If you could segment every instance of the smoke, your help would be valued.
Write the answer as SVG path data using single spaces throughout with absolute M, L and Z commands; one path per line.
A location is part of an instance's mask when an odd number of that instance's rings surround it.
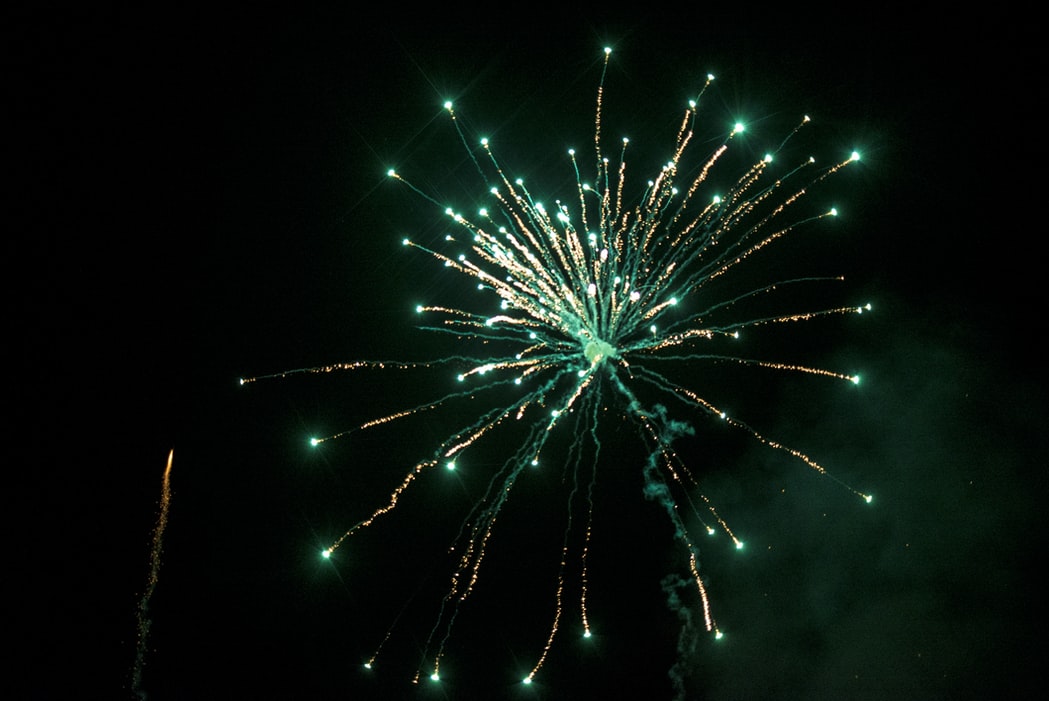
M 669 486 L 658 469 L 660 460 L 678 437 L 694 435 L 694 429 L 685 422 L 668 419 L 665 407 L 657 405 L 646 415 L 658 426 L 658 443 L 648 456 L 643 471 L 644 480 L 643 493 L 646 499 L 661 505 L 673 525 L 675 538 L 683 543 L 698 564 L 698 553 L 680 516 Z M 662 579 L 661 586 L 667 597 L 666 603 L 669 610 L 676 614 L 681 625 L 677 643 L 677 658 L 668 672 L 674 691 L 675 701 L 683 701 L 686 697 L 685 681 L 698 644 L 698 637 L 693 620 L 693 612 L 681 599 L 677 590 L 690 585 L 691 581 L 671 572 Z
M 676 614 L 681 625 L 677 643 L 677 656 L 674 665 L 667 671 L 675 693 L 673 698 L 677 701 L 684 701 L 686 694 L 685 682 L 691 662 L 696 652 L 698 644 L 698 635 L 693 622 L 693 612 L 680 598 L 678 590 L 689 586 L 690 582 L 679 575 L 671 573 L 662 579 L 661 586 L 667 597 L 666 603 L 669 610 Z

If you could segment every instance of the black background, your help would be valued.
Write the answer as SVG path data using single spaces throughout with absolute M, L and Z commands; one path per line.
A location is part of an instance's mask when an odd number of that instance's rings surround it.
M 24 14 L 11 24 L 14 65 L 8 280 L 21 355 L 10 409 L 24 445 L 10 453 L 16 670 L 8 678 L 23 698 L 131 697 L 137 623 L 165 459 L 174 448 L 173 497 L 141 683 L 150 698 L 673 698 L 672 667 L 685 675 L 686 698 L 980 698 L 1035 688 L 1040 659 L 1034 572 L 1045 544 L 1035 505 L 1044 490 L 1044 383 L 1038 326 L 1044 296 L 1036 267 L 1043 226 L 1036 192 L 1038 128 L 1029 117 L 1029 33 L 1022 18 L 992 26 L 976 16 L 918 23 L 889 18 L 705 16 L 694 9 L 626 19 L 507 6 L 480 16 L 412 16 L 409 10 L 273 13 L 191 10 Z M 416 303 L 460 303 L 471 287 L 400 244 L 402 237 L 436 240 L 446 228 L 439 209 L 384 177 L 393 166 L 430 194 L 468 209 L 480 184 L 440 107 L 451 96 L 467 128 L 491 136 L 504 163 L 541 182 L 571 177 L 563 149 L 591 145 L 594 94 L 604 45 L 615 47 L 606 82 L 605 134 L 632 136 L 632 173 L 648 176 L 671 143 L 683 102 L 714 71 L 713 116 L 741 114 L 758 125 L 755 149 L 788 131 L 801 113 L 814 116 L 812 147 L 828 159 L 857 147 L 865 158 L 825 189 L 844 214 L 811 238 L 784 246 L 770 266 L 848 276 L 827 304 L 871 301 L 876 312 L 757 339 L 758 349 L 865 376 L 857 389 L 814 378 L 697 370 L 691 385 L 768 435 L 810 453 L 843 481 L 876 496 L 871 507 L 787 458 L 701 419 L 681 452 L 747 546 L 743 555 L 704 540 L 702 567 L 725 640 L 703 637 L 676 668 L 680 619 L 669 610 L 659 580 L 685 565 L 661 512 L 641 497 L 637 448 L 610 437 L 597 505 L 589 590 L 594 639 L 580 642 L 571 588 L 561 633 L 535 685 L 520 687 L 550 628 L 564 496 L 556 471 L 519 488 L 501 520 L 484 575 L 451 640 L 440 684 L 409 684 L 437 600 L 420 595 L 370 673 L 361 667 L 409 596 L 426 581 L 443 588 L 442 554 L 478 483 L 431 480 L 331 564 L 316 554 L 376 504 L 459 418 L 437 417 L 310 450 L 305 442 L 448 390 L 449 377 L 366 373 L 304 377 L 239 387 L 238 377 L 349 360 L 434 357 L 448 345 L 414 328 Z M 681 596 L 695 617 L 696 600 L 687 587 Z

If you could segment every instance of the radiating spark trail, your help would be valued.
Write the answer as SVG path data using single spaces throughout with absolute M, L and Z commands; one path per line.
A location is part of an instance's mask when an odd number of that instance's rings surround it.
M 148 636 L 151 625 L 149 614 L 149 605 L 158 581 L 163 545 L 163 537 L 167 524 L 171 500 L 170 477 L 173 461 L 173 448 L 169 453 L 166 467 L 163 474 L 159 513 L 157 523 L 154 529 L 150 554 L 150 568 L 145 590 L 140 600 L 137 612 L 137 639 L 135 663 L 132 672 L 131 687 L 134 694 L 143 699 L 147 697 L 141 685 L 148 643 Z
M 821 169 L 813 157 L 793 154 L 793 139 L 812 121 L 806 115 L 773 150 L 742 171 L 720 195 L 712 195 L 710 181 L 744 137 L 745 125 L 735 124 L 714 141 L 709 155 L 695 159 L 695 126 L 701 99 L 714 81 L 712 74 L 684 110 L 668 160 L 636 195 L 625 163 L 629 139 L 621 139 L 617 163 L 604 152 L 602 112 L 610 50 L 606 50 L 595 101 L 593 174 L 572 149 L 567 154 L 575 180 L 572 197 L 543 203 L 522 179 L 508 176 L 487 138 L 473 144 L 450 102 L 444 105 L 455 132 L 485 183 L 491 205 L 469 216 L 443 205 L 392 168 L 387 175 L 445 211 L 451 230 L 441 251 L 407 238 L 402 243 L 433 258 L 444 269 L 466 277 L 496 298 L 485 313 L 436 304 L 420 304 L 415 310 L 429 320 L 420 328 L 497 349 L 489 356 L 460 355 L 426 362 L 359 361 L 262 376 L 280 379 L 294 374 L 373 370 L 423 371 L 452 363 L 460 388 L 436 399 L 383 414 L 313 444 L 355 432 L 399 424 L 424 412 L 461 407 L 512 388 L 517 393 L 467 421 L 412 466 L 384 503 L 344 532 L 322 555 L 329 557 L 350 538 L 394 510 L 407 490 L 436 466 L 452 467 L 479 442 L 524 427 L 463 522 L 449 550 L 455 563 L 433 627 L 423 646 L 418 676 L 437 680 L 458 613 L 477 585 L 496 523 L 518 480 L 544 461 L 551 435 L 572 436 L 564 462 L 565 484 L 571 484 L 549 634 L 524 682 L 531 683 L 549 656 L 563 624 L 566 585 L 579 581 L 579 614 L 585 636 L 591 633 L 586 593 L 593 584 L 586 568 L 593 525 L 593 496 L 601 445 L 598 419 L 607 411 L 633 425 L 650 454 L 641 466 L 645 498 L 659 505 L 672 525 L 701 608 L 703 627 L 720 638 L 706 583 L 700 574 L 698 540 L 690 534 L 690 523 L 697 520 L 708 533 L 724 530 L 739 550 L 744 546 L 707 498 L 672 444 L 694 429 L 648 396 L 671 397 L 694 414 L 714 416 L 825 476 L 829 472 L 809 455 L 768 438 L 691 389 L 652 369 L 651 360 L 683 364 L 726 363 L 858 384 L 859 375 L 790 362 L 749 358 L 723 349 L 725 343 L 742 343 L 742 332 L 807 323 L 871 310 L 869 305 L 836 306 L 785 313 L 762 305 L 795 288 L 841 282 L 841 277 L 799 277 L 742 285 L 734 271 L 751 267 L 798 231 L 837 214 L 837 209 L 799 212 L 819 184 L 860 158 L 856 153 Z M 843 485 L 869 502 L 869 495 Z

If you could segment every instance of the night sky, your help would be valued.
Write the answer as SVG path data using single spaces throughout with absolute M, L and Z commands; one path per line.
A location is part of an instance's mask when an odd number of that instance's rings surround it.
M 14 109 L 18 123 L 11 276 L 23 359 L 16 371 L 15 412 L 31 446 L 8 466 L 16 476 L 17 546 L 8 564 L 19 586 L 13 683 L 21 698 L 131 698 L 136 636 L 165 461 L 174 448 L 173 493 L 141 682 L 148 698 L 461 699 L 687 698 L 692 699 L 948 699 L 1018 697 L 1040 685 L 1041 608 L 1033 578 L 1046 553 L 1038 501 L 1045 489 L 1045 381 L 1037 325 L 1046 293 L 1033 269 L 1044 224 L 1027 170 L 1035 160 L 1023 99 L 1027 26 L 988 26 L 964 17 L 950 33 L 935 27 L 677 16 L 612 21 L 571 11 L 528 21 L 405 17 L 393 7 L 370 21 L 349 12 L 295 16 L 100 13 L 20 19 Z M 561 633 L 534 685 L 521 687 L 550 629 L 566 489 L 557 462 L 518 486 L 497 526 L 477 591 L 464 607 L 442 664 L 443 681 L 409 684 L 449 575 L 444 551 L 491 469 L 514 447 L 507 433 L 475 454 L 471 473 L 427 475 L 395 511 L 324 562 L 317 553 L 386 499 L 405 473 L 467 417 L 437 413 L 312 449 L 306 442 L 450 391 L 451 373 L 362 373 L 298 377 L 238 387 L 237 378 L 360 359 L 428 359 L 456 346 L 416 328 L 415 304 L 473 301 L 472 284 L 400 244 L 403 237 L 435 242 L 447 228 L 440 209 L 384 176 L 391 166 L 436 198 L 469 210 L 482 185 L 440 106 L 450 97 L 471 133 L 487 133 L 507 169 L 563 191 L 572 181 L 564 150 L 592 145 L 594 99 L 604 45 L 613 46 L 603 123 L 609 142 L 631 136 L 634 177 L 648 176 L 671 147 L 682 104 L 714 72 L 710 119 L 741 117 L 755 124 L 754 149 L 778 140 L 806 113 L 813 117 L 811 149 L 828 160 L 857 148 L 864 160 L 820 188 L 843 215 L 784 243 L 768 265 L 785 274 L 845 274 L 846 282 L 819 292 L 825 306 L 871 302 L 876 312 L 754 334 L 754 354 L 862 374 L 862 385 L 706 365 L 678 369 L 685 383 L 765 434 L 812 455 L 841 481 L 875 496 L 871 506 L 804 465 L 697 414 L 679 451 L 747 548 L 738 554 L 725 538 L 701 539 L 701 567 L 724 640 L 681 629 L 698 622 L 698 599 L 687 585 L 669 603 L 664 578 L 688 575 L 685 557 L 660 509 L 641 495 L 643 451 L 610 421 L 599 472 L 588 588 L 593 640 L 580 640 L 576 588 L 567 587 Z M 374 671 L 361 668 L 395 618 L 399 622 Z

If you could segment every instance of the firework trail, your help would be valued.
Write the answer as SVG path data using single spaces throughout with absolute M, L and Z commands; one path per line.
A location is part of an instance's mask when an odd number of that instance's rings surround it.
M 600 441 L 597 425 L 611 416 L 635 427 L 650 456 L 641 467 L 644 497 L 663 508 L 683 551 L 702 627 L 720 637 L 699 565 L 699 549 L 688 523 L 697 520 L 706 533 L 726 532 L 738 550 L 744 545 L 698 488 L 698 481 L 672 446 L 677 438 L 694 431 L 666 406 L 716 418 L 826 476 L 826 469 L 809 455 L 768 438 L 654 367 L 657 363 L 730 364 L 858 383 L 858 375 L 737 355 L 746 331 L 776 325 L 789 325 L 870 310 L 869 304 L 786 313 L 761 305 L 790 289 L 841 281 L 841 277 L 802 277 L 726 289 L 735 269 L 752 265 L 790 233 L 838 212 L 832 209 L 790 217 L 814 186 L 860 158 L 856 153 L 821 169 L 811 156 L 779 168 L 789 142 L 810 120 L 805 116 L 774 150 L 745 169 L 724 192 L 714 194 L 708 177 L 745 130 L 737 123 L 702 158 L 694 158 L 697 107 L 713 76 L 685 109 L 669 161 L 635 195 L 629 185 L 626 138 L 617 149 L 618 159 L 607 156 L 602 141 L 602 100 L 610 50 L 606 51 L 597 93 L 593 151 L 589 159 L 570 150 L 567 158 L 576 178 L 573 196 L 545 206 L 522 180 L 508 178 L 485 138 L 475 148 L 449 103 L 444 104 L 459 137 L 486 184 L 492 205 L 470 216 L 445 208 L 454 228 L 440 251 L 409 239 L 403 241 L 494 295 L 498 304 L 484 312 L 422 304 L 415 311 L 434 320 L 421 328 L 500 350 L 486 357 L 457 356 L 422 362 L 358 361 L 242 379 L 241 384 L 304 373 L 381 370 L 405 372 L 455 367 L 459 387 L 445 396 L 376 418 L 329 437 L 310 439 L 313 445 L 446 407 L 478 404 L 478 397 L 517 393 L 507 404 L 495 399 L 408 470 L 386 499 L 321 553 L 328 559 L 349 539 L 395 509 L 404 493 L 424 474 L 439 468 L 457 470 L 471 446 L 516 424 L 519 437 L 464 520 L 450 550 L 455 560 L 451 580 L 423 649 L 420 673 L 436 679 L 457 615 L 477 584 L 495 525 L 517 481 L 542 465 L 551 436 L 559 433 L 570 438 L 563 465 L 570 489 L 558 577 L 552 588 L 552 620 L 547 638 L 524 682 L 530 684 L 546 660 L 562 623 L 566 580 L 580 583 L 576 604 L 584 637 L 592 634 L 587 610 L 588 562 Z M 439 203 L 392 169 L 389 175 L 439 207 Z M 392 627 L 365 666 L 371 668 Z M 867 502 L 871 497 L 844 485 Z
M 164 533 L 167 523 L 171 499 L 170 476 L 173 460 L 173 449 L 169 453 L 166 467 L 163 474 L 159 515 L 153 534 L 150 556 L 150 568 L 146 588 L 139 602 L 137 613 L 137 635 L 136 654 L 131 681 L 132 692 L 141 699 L 148 698 L 141 685 L 143 671 L 148 642 L 148 636 L 152 621 L 149 617 L 149 604 L 157 584 L 161 560 Z

